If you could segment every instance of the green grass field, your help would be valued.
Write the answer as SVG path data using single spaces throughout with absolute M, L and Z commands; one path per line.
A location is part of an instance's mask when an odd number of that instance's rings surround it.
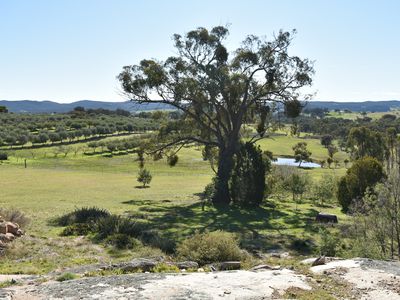
M 348 113 L 342 112 L 338 112 L 330 111 L 327 116 L 346 119 L 355 120 L 358 118 L 362 118 L 364 117 L 361 113 L 355 112 Z M 374 120 L 380 119 L 383 115 L 387 114 L 391 114 L 396 116 L 399 117 L 400 115 L 400 111 L 396 110 L 392 110 L 394 111 L 386 112 L 369 112 L 364 116 L 372 118 Z
M 146 167 L 154 174 L 150 189 L 137 188 L 136 176 L 138 169 L 136 155 L 130 154 L 107 158 L 99 155 L 87 156 L 80 153 L 63 157 L 54 158 L 46 154 L 50 150 L 45 148 L 38 149 L 34 159 L 27 159 L 28 167 L 25 169 L 21 158 L 11 157 L 10 161 L 0 164 L 0 207 L 11 207 L 23 211 L 31 220 L 26 236 L 14 243 L 12 251 L 0 261 L 0 273 L 41 273 L 64 267 L 93 262 L 114 260 L 143 255 L 143 253 L 117 252 L 93 244 L 85 239 L 58 236 L 62 229 L 51 225 L 50 220 L 70 211 L 77 207 L 95 206 L 107 209 L 113 213 L 124 214 L 146 219 L 165 234 L 177 241 L 197 230 L 214 230 L 221 229 L 236 232 L 241 235 L 244 244 L 258 243 L 263 248 L 281 247 L 290 250 L 294 240 L 309 240 L 314 243 L 317 238 L 315 228 L 310 222 L 317 212 L 321 210 L 334 213 L 344 218 L 338 207 L 319 207 L 306 200 L 296 208 L 289 198 L 285 200 L 270 199 L 265 206 L 255 210 L 229 210 L 221 212 L 209 207 L 202 211 L 199 195 L 210 181 L 213 175 L 208 163 L 202 160 L 200 150 L 193 147 L 181 150 L 178 164 L 174 167 L 169 167 L 164 160 L 147 162 Z M 291 147 L 302 139 L 285 136 L 279 136 L 259 142 L 263 150 L 271 150 L 276 156 L 292 154 Z M 321 146 L 318 140 L 306 139 L 315 160 L 321 160 L 327 157 L 326 149 Z M 318 180 L 324 174 L 331 173 L 339 176 L 345 173 L 344 167 L 337 169 L 320 169 L 306 170 L 314 180 Z M 336 154 L 341 162 L 347 155 L 341 152 Z M 147 253 L 160 254 L 154 249 L 143 249 Z

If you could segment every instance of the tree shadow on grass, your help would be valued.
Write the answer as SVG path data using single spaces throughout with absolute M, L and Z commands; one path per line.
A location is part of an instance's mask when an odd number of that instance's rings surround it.
M 222 230 L 239 234 L 241 246 L 250 251 L 263 251 L 273 249 L 289 249 L 300 254 L 309 254 L 316 247 L 310 237 L 318 231 L 314 223 L 314 219 L 318 211 L 312 208 L 300 211 L 296 215 L 293 211 L 280 209 L 273 205 L 265 205 L 261 207 L 250 209 L 244 209 L 232 207 L 218 209 L 208 206 L 202 211 L 203 204 L 201 201 L 189 204 L 176 205 L 170 200 L 130 200 L 122 203 L 136 206 L 136 210 L 131 214 L 134 218 L 135 214 L 144 215 L 151 228 L 158 230 L 166 237 L 178 241 L 197 232 Z M 293 234 L 294 231 L 302 233 L 299 235 Z

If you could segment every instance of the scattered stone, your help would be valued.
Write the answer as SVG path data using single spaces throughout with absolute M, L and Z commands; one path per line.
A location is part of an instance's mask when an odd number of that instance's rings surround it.
M 199 268 L 198 267 L 197 272 L 203 272 L 206 271 L 202 268 Z
M 5 300 L 12 300 L 14 297 L 14 292 L 9 290 L 0 289 L 0 299 Z
M 22 231 L 17 223 L 9 222 L 5 221 L 3 217 L 0 216 L 0 256 L 4 254 L 5 252 L 6 244 L 10 243 L 11 242 L 17 237 L 19 237 L 23 235 Z
M 300 263 L 302 264 L 311 265 L 319 258 L 315 257 L 311 257 L 313 258 L 309 258 L 302 260 Z M 325 256 L 325 263 L 331 262 L 333 261 L 342 260 L 341 258 L 335 257 L 329 257 Z
M 104 267 L 103 269 L 111 270 L 115 269 L 119 269 L 125 272 L 134 272 L 140 270 L 145 271 L 143 272 L 149 271 L 153 268 L 158 264 L 158 261 L 150 259 L 143 258 L 139 258 L 137 259 L 133 259 L 132 261 L 113 264 L 110 266 Z
M 14 240 L 16 238 L 15 235 L 11 234 L 13 233 L 8 232 L 5 234 L 5 238 L 10 242 Z
M 241 267 L 241 262 L 239 261 L 226 261 L 228 262 L 223 262 L 219 264 L 219 270 L 239 270 Z
M 270 257 L 284 259 L 290 258 L 290 254 L 287 252 L 280 252 L 272 251 L 274 252 L 270 252 L 269 255 Z
M 177 262 L 176 265 L 179 269 L 195 269 L 199 268 L 199 266 L 197 262 L 191 261 L 185 261 L 183 262 Z
M 18 224 L 17 223 L 7 222 L 6 223 L 6 227 L 7 233 L 10 233 L 14 235 L 19 236 L 20 232 L 20 229 Z
M 280 268 L 280 266 L 272 266 L 265 264 L 260 264 L 262 265 L 258 265 L 250 269 L 251 271 L 264 270 L 279 270 Z
M 326 260 L 325 256 L 321 256 L 317 258 L 312 264 L 312 266 L 317 266 L 326 264 Z

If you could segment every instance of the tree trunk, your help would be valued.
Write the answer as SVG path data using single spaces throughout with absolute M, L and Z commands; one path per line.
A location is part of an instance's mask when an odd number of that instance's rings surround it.
M 216 189 L 215 194 L 213 198 L 213 204 L 216 206 L 225 206 L 229 205 L 231 201 L 229 185 L 229 181 L 231 177 L 234 164 L 234 158 L 233 158 L 235 151 L 234 152 L 235 147 L 233 146 L 224 149 L 220 149 L 219 154 L 218 167 L 217 176 Z

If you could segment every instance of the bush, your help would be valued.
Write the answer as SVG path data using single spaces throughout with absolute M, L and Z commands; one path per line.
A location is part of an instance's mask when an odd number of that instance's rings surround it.
M 96 238 L 101 240 L 115 234 L 124 234 L 133 237 L 139 237 L 142 233 L 147 227 L 144 223 L 137 222 L 131 219 L 115 215 L 109 215 L 109 216 L 99 219 L 95 224 L 94 232 L 96 232 Z
M 235 205 L 242 207 L 258 207 L 264 199 L 266 189 L 265 176 L 266 172 L 270 171 L 270 162 L 268 158 L 263 156 L 263 154 L 259 146 L 255 146 L 254 144 L 248 142 L 241 145 L 239 152 L 235 155 L 235 166 L 233 170 L 230 185 L 230 190 L 232 201 Z
M 183 259 L 195 261 L 202 265 L 210 263 L 235 260 L 239 260 L 243 257 L 237 241 L 232 233 L 221 231 L 213 231 L 215 232 L 197 233 L 191 237 L 186 239 L 178 246 L 177 251 L 178 256 Z
M 80 236 L 89 234 L 92 230 L 92 226 L 90 224 L 86 223 L 78 223 L 70 225 L 69 225 L 61 232 L 61 236 L 70 236 L 75 235 Z
M 340 241 L 339 237 L 332 233 L 328 230 L 325 228 L 320 228 L 319 232 L 321 239 L 320 244 L 318 248 L 319 248 L 320 255 L 332 256 L 336 256 Z
M 106 238 L 105 243 L 114 246 L 119 249 L 133 249 L 141 246 L 142 244 L 140 241 L 126 234 L 118 233 L 110 236 Z
M 216 182 L 217 178 L 215 177 L 214 176 L 211 183 L 207 184 L 202 194 L 201 195 L 201 200 L 205 201 L 206 202 L 211 202 L 214 196 L 216 189 Z
M 64 215 L 56 219 L 56 224 L 60 226 L 66 226 L 79 223 L 92 223 L 92 222 L 105 217 L 110 216 L 110 214 L 107 210 L 95 207 L 81 207 L 83 208 L 76 209 L 72 212 Z
M 338 187 L 337 196 L 338 200 L 341 205 L 344 212 L 348 212 L 351 205 L 362 205 L 362 198 L 367 190 L 374 187 L 377 183 L 381 181 L 385 176 L 382 164 L 377 159 L 370 157 L 364 157 L 353 162 L 352 166 L 347 170 L 346 175 L 341 178 L 338 183 Z
M 24 213 L 18 210 L 14 209 L 8 209 L 0 208 L 0 216 L 5 219 L 5 220 L 10 222 L 17 223 L 20 227 L 24 227 L 29 223 L 29 219 L 26 217 Z
M 142 233 L 139 238 L 144 244 L 161 249 L 163 252 L 172 254 L 173 253 L 174 253 L 176 248 L 176 244 L 173 240 L 160 236 L 159 232 L 155 230 L 147 230 Z
M 179 273 L 180 271 L 178 267 L 174 265 L 170 265 L 163 263 L 159 263 L 161 264 L 156 265 L 156 267 L 152 268 L 151 272 L 158 273 Z
M 8 154 L 5 152 L 0 152 L 0 161 L 3 161 L 8 159 Z
M 152 177 L 151 172 L 144 168 L 140 168 L 137 179 L 138 182 L 143 184 L 143 187 L 146 187 L 146 185 L 150 184 L 151 180 L 152 182 Z

